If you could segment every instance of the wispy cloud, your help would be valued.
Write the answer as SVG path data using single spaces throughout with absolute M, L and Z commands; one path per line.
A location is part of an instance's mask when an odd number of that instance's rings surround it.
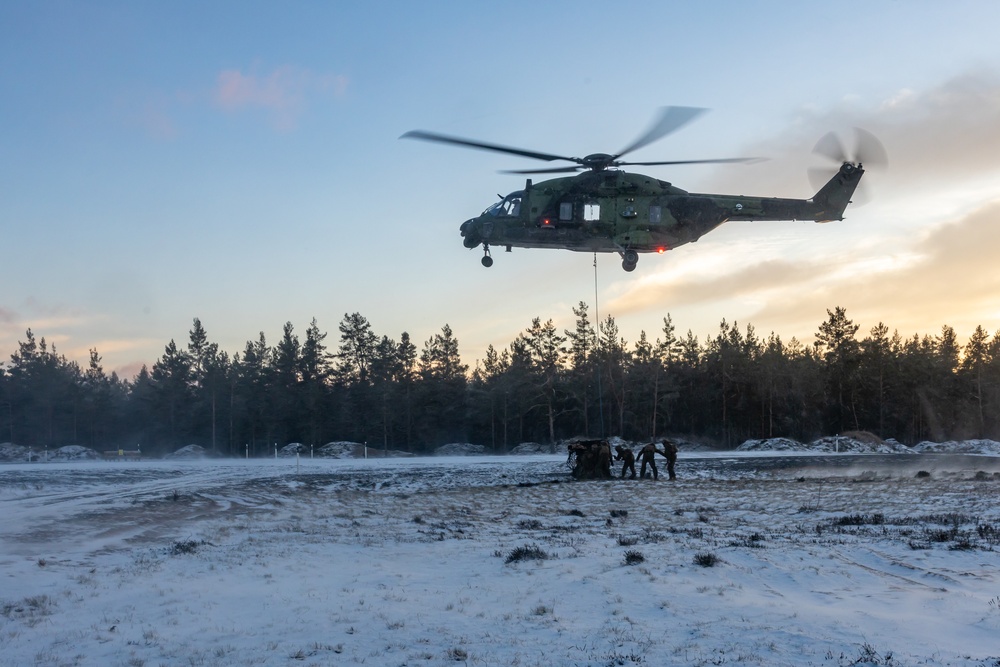
M 236 112 L 247 109 L 262 109 L 270 112 L 277 128 L 284 130 L 293 129 L 299 116 L 303 111 L 310 93 L 323 93 L 338 96 L 345 94 L 349 80 L 343 75 L 318 74 L 307 70 L 290 66 L 282 66 L 263 74 L 232 69 L 224 70 L 218 74 L 213 94 L 213 102 L 219 108 L 228 112 Z
M 157 140 L 172 140 L 179 136 L 180 130 L 176 118 L 177 111 L 188 96 L 180 94 L 172 95 L 157 91 L 137 95 L 131 94 L 121 94 L 116 101 L 116 110 L 122 122 L 131 128 L 137 128 L 150 138 Z
M 611 310 L 618 314 L 659 313 L 668 303 L 678 325 L 686 328 L 683 313 L 695 307 L 717 313 L 717 318 L 739 319 L 762 330 L 809 341 L 824 318 L 827 307 L 844 306 L 849 316 L 862 326 L 861 336 L 880 321 L 906 335 L 934 333 L 944 324 L 954 327 L 961 337 L 968 336 L 978 324 L 989 330 L 1000 327 L 1000 266 L 996 261 L 996 248 L 1000 246 L 1000 199 L 921 234 L 909 247 L 890 247 L 855 255 L 850 252 L 807 259 L 761 261 L 738 267 L 728 272 L 708 276 L 691 272 L 672 276 L 652 276 L 626 290 L 609 304 Z
M 926 90 L 901 89 L 881 100 L 847 99 L 828 109 L 805 108 L 794 114 L 783 134 L 764 138 L 744 147 L 745 154 L 769 156 L 768 162 L 740 169 L 730 167 L 717 169 L 708 180 L 711 191 L 778 196 L 802 196 L 811 191 L 805 175 L 808 168 L 827 164 L 820 157 L 811 154 L 812 147 L 827 132 L 834 131 L 841 137 L 847 151 L 853 150 L 852 127 L 861 127 L 875 134 L 884 145 L 889 157 L 889 170 L 884 173 L 873 173 L 867 177 L 876 184 L 879 198 L 927 185 L 940 188 L 981 174 L 985 171 L 1000 171 L 1000 71 L 980 70 L 957 76 Z

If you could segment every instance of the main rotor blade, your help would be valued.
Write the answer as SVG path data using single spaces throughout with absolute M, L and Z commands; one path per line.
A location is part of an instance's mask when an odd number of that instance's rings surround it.
M 547 161 L 564 160 L 575 162 L 581 162 L 579 158 L 566 157 L 538 152 L 490 143 L 476 141 L 418 130 L 405 132 L 400 138 L 409 138 L 444 143 L 516 155 Z
M 715 159 L 693 160 L 667 161 L 639 162 L 615 162 L 615 166 L 622 165 L 646 166 L 669 165 L 698 164 L 727 163 L 755 163 L 764 161 L 768 158 L 752 157 L 746 158 L 735 158 Z
M 675 131 L 706 111 L 708 109 L 691 107 L 663 107 L 660 112 L 660 116 L 647 131 L 628 146 L 613 157 L 616 159 L 658 140 L 663 137 Z
M 543 174 L 570 173 L 584 170 L 583 166 L 567 166 L 565 167 L 560 167 L 547 169 L 521 170 L 502 170 L 498 173 L 513 174 Z

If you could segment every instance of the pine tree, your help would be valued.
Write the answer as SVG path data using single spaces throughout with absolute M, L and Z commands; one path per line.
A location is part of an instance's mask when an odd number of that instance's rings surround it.
M 845 309 L 839 306 L 832 312 L 827 308 L 828 319 L 820 325 L 814 345 L 816 349 L 823 357 L 826 369 L 831 411 L 829 425 L 836 434 L 851 428 L 858 430 L 857 399 L 859 356 L 859 345 L 854 336 L 860 327 L 847 318 Z
M 192 403 L 193 363 L 189 354 L 178 347 L 172 339 L 165 348 L 163 356 L 154 364 L 151 374 L 155 414 L 160 432 L 171 447 L 177 447 L 193 443 L 185 442 L 191 435 L 189 409 Z
M 989 360 L 988 353 L 989 335 L 981 326 L 977 326 L 965 347 L 962 355 L 961 368 L 972 388 L 972 394 L 975 406 L 976 432 L 977 437 L 981 438 L 985 437 L 986 429 L 985 409 L 986 397 L 985 380 Z
M 599 382 L 599 370 L 595 362 L 595 355 L 597 340 L 594 328 L 589 318 L 587 305 L 582 300 L 572 311 L 576 317 L 574 331 L 564 330 L 565 335 L 570 344 L 568 353 L 569 373 L 567 384 L 570 402 L 570 409 L 578 412 L 582 427 L 582 433 L 590 435 L 594 433 L 590 423 L 591 417 L 590 412 L 597 396 L 596 388 Z
M 545 411 L 549 443 L 555 443 L 555 423 L 557 415 L 557 400 L 563 391 L 561 375 L 566 354 L 564 346 L 567 337 L 559 335 L 551 319 L 542 324 L 539 318 L 535 317 L 531 326 L 521 337 L 528 353 L 531 382 L 536 394 L 528 400 L 543 407 Z

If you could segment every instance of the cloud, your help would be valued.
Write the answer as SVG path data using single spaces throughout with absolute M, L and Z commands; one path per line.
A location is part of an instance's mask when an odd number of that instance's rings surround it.
M 1000 200 L 995 200 L 915 235 L 909 244 L 894 244 L 883 239 L 865 250 L 854 247 L 808 257 L 755 260 L 753 250 L 741 245 L 742 265 L 723 248 L 697 249 L 712 255 L 704 267 L 693 257 L 640 280 L 621 284 L 624 289 L 607 304 L 613 314 L 645 325 L 670 311 L 679 330 L 693 328 L 696 333 L 715 330 L 710 326 L 723 318 L 751 324 L 760 332 L 776 332 L 787 341 L 793 336 L 808 343 L 826 317 L 826 310 L 841 305 L 860 327 L 859 338 L 881 321 L 906 337 L 916 334 L 936 334 L 944 324 L 954 327 L 962 339 L 980 325 L 989 330 L 1000 329 L 1000 265 L 996 261 L 996 248 L 1000 247 Z
M 1000 201 L 994 201 L 957 220 L 937 227 L 915 244 L 913 248 L 919 259 L 901 270 L 880 275 L 876 280 L 862 276 L 837 284 L 830 292 L 836 303 L 851 303 L 870 320 L 880 320 L 909 332 L 926 331 L 928 321 L 954 326 L 961 333 L 970 334 L 977 324 L 992 329 L 1000 320 L 1000 307 L 995 298 L 1000 291 L 1000 266 L 996 261 L 996 248 L 1000 246 Z
M 281 66 L 264 75 L 253 72 L 247 73 L 233 69 L 221 71 L 218 75 L 213 94 L 213 102 L 219 108 L 228 112 L 235 112 L 247 109 L 257 108 L 272 112 L 275 124 L 279 129 L 288 130 L 294 128 L 298 117 L 302 113 L 309 95 L 315 93 L 326 93 L 338 96 L 345 94 L 349 80 L 343 75 L 323 75 L 290 66 Z
M 148 135 L 156 139 L 168 140 L 178 137 L 178 129 L 167 108 L 149 101 L 142 110 L 137 119 L 138 124 L 144 128 Z
M 799 282 L 803 276 L 815 272 L 815 266 L 800 262 L 787 261 L 778 259 L 754 264 L 728 272 L 709 275 L 689 273 L 681 278 L 668 274 L 660 274 L 651 279 L 630 285 L 608 305 L 614 312 L 624 314 L 658 307 L 665 302 L 677 307 L 756 295 L 764 291 L 786 287 L 790 284 Z
M 128 94 L 121 94 L 116 101 L 117 112 L 122 122 L 131 127 L 138 128 L 149 137 L 158 140 L 171 140 L 176 138 L 180 133 L 175 117 L 178 107 L 184 103 L 184 95 L 170 95 L 155 91 L 146 93 L 139 97 Z
M 875 134 L 884 145 L 889 155 L 889 170 L 884 173 L 873 172 L 868 178 L 877 185 L 876 194 L 880 197 L 909 192 L 918 186 L 932 185 L 938 188 L 1000 170 L 1000 78 L 1000 72 L 991 68 L 963 73 L 926 90 L 900 89 L 882 99 L 866 101 L 853 96 L 828 109 L 805 108 L 796 113 L 782 134 L 762 139 L 742 148 L 745 154 L 769 156 L 768 162 L 745 168 L 718 168 L 708 180 L 712 191 L 771 196 L 805 196 L 804 191 L 812 193 L 805 176 L 807 168 L 829 164 L 810 152 L 820 137 L 831 131 L 836 132 L 849 152 L 853 150 L 852 128 L 861 127 Z

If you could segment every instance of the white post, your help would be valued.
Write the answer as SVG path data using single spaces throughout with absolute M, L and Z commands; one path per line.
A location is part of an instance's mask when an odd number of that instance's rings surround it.
M 274 458 L 276 459 L 278 458 L 277 451 L 277 446 L 275 442 L 274 447 Z
M 314 457 L 314 445 L 311 444 L 310 447 L 310 458 L 313 459 Z
M 367 443 L 366 441 L 362 444 L 364 444 L 364 458 L 366 459 L 368 458 L 367 451 Z
M 247 442 L 245 445 L 246 453 L 245 457 L 248 461 L 249 455 L 249 446 Z
M 299 452 L 296 448 L 296 471 L 298 475 L 300 468 L 300 466 Z

